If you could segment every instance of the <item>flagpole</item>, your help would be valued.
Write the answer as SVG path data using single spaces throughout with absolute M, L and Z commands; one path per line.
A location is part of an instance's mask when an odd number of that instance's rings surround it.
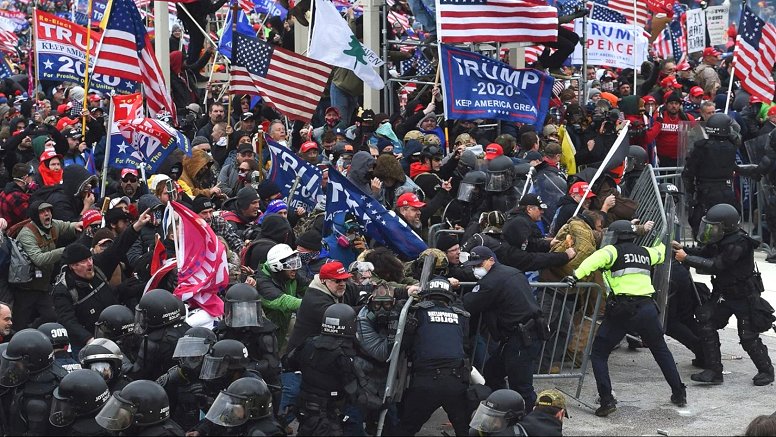
M 638 13 L 637 0 L 633 0 L 634 15 L 633 32 L 634 33 L 633 38 L 634 41 L 633 54 L 634 69 L 633 74 L 634 74 L 632 95 L 637 95 L 637 80 L 638 76 L 637 72 L 638 64 L 638 53 L 637 49 L 638 43 Z
M 311 14 L 310 19 L 308 25 L 308 27 L 307 50 L 309 54 L 309 49 L 311 44 L 312 36 L 312 32 L 314 17 L 314 13 L 316 0 L 312 0 L 311 2 L 310 11 Z M 355 7 L 356 2 L 351 7 Z
M 235 42 L 235 35 L 237 31 L 237 22 L 238 18 L 237 15 L 239 6 L 236 0 L 230 7 L 232 13 L 231 16 L 232 20 L 231 25 L 231 35 L 232 41 L 230 55 L 233 60 L 235 55 L 236 49 Z M 227 126 L 231 126 L 232 99 L 232 95 L 230 82 L 231 76 L 227 85 L 227 95 L 228 99 L 227 106 Z
M 113 99 L 113 93 L 111 93 L 109 112 L 109 118 L 107 127 L 106 132 L 106 143 L 104 160 L 102 170 L 101 197 L 104 198 L 106 193 L 106 187 L 107 179 L 108 167 L 111 145 L 112 126 L 115 114 L 115 105 Z
M 185 12 L 200 31 L 215 47 L 218 47 L 218 45 L 202 27 L 197 22 L 190 13 L 186 7 L 186 3 L 179 3 L 181 2 L 175 4 L 178 4 L 176 5 L 181 7 L 184 12 Z
M 726 96 L 725 114 L 728 114 L 730 105 L 732 89 L 733 84 L 735 77 L 735 71 L 736 69 L 735 60 L 738 49 L 740 46 L 738 43 L 741 37 L 740 38 L 740 32 L 736 37 L 736 42 L 733 53 L 731 61 L 732 66 Z M 739 22 L 739 33 L 742 27 L 742 23 L 744 19 L 744 10 L 747 5 L 747 1 L 743 0 L 741 6 L 741 17 Z
M 581 94 L 582 98 L 580 99 L 583 107 L 586 105 L 588 99 L 589 93 L 587 85 L 588 81 L 587 77 L 588 57 L 588 47 L 587 40 L 588 36 L 587 29 L 587 14 L 582 17 L 583 34 L 582 32 L 582 55 Z
M 88 0 L 87 15 L 86 19 L 87 21 L 87 29 L 85 53 L 84 82 L 83 110 L 88 110 L 89 75 L 90 49 L 91 40 L 92 20 L 93 0 Z M 86 115 L 82 113 L 82 131 L 81 133 L 84 137 L 86 133 Z
M 38 36 L 37 31 L 38 24 L 37 9 L 37 0 L 36 0 L 35 5 L 33 21 L 33 29 L 32 33 L 33 37 L 33 41 L 31 43 L 31 50 L 34 50 L 34 68 L 33 73 L 34 73 L 30 79 L 33 83 L 33 92 L 36 92 L 37 86 L 36 80 L 39 73 L 39 52 L 36 47 L 37 43 Z

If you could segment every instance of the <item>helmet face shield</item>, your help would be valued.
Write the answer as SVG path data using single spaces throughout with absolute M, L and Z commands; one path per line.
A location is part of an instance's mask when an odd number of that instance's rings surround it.
M 725 235 L 723 224 L 719 222 L 708 222 L 704 215 L 699 226 L 697 237 L 697 241 L 702 244 L 711 244 L 720 241 Z
M 302 267 L 301 257 L 297 254 L 282 261 L 283 270 L 296 270 Z
M 65 427 L 71 425 L 75 420 L 77 416 L 75 409 L 67 399 L 60 399 L 57 395 L 58 389 L 56 389 L 53 397 L 50 412 L 49 420 L 52 425 L 56 427 Z
M 506 172 L 490 173 L 486 187 L 486 191 L 493 192 L 499 192 L 504 191 L 512 187 L 512 179 L 509 174 L 505 171 Z
M 198 357 L 203 357 L 209 352 L 210 346 L 205 341 L 205 339 L 197 337 L 180 337 L 177 342 L 176 347 L 173 353 L 173 358 Z
M 137 335 L 142 335 L 146 333 L 147 327 L 147 322 L 145 312 L 145 310 L 138 305 L 135 310 L 135 326 L 134 330 Z
M 259 315 L 260 309 L 260 305 L 259 301 L 236 302 L 227 302 L 225 304 L 224 323 L 229 327 L 237 328 L 242 327 L 262 327 L 261 318 Z
M 469 425 L 471 429 L 475 429 L 483 433 L 497 433 L 502 431 L 507 428 L 506 412 L 498 411 L 485 405 L 485 401 L 482 401 L 473 416 Z
M 200 379 L 209 380 L 217 379 L 225 375 L 226 375 L 229 366 L 224 357 L 214 357 L 209 355 L 205 356 L 200 374 Z
M 110 431 L 120 431 L 128 428 L 134 423 L 134 415 L 137 409 L 134 405 L 123 401 L 119 398 L 117 393 L 114 393 L 98 414 L 96 415 L 95 420 L 100 426 Z
M 457 196 L 457 200 L 465 202 L 471 202 L 477 189 L 476 185 L 468 183 L 461 182 L 458 191 Z
M 0 364 L 0 385 L 4 387 L 16 387 L 25 383 L 29 378 L 29 371 L 28 367 L 24 362 L 22 358 L 11 359 L 7 357 L 5 353 L 3 353 L 3 358 Z
M 88 365 L 88 369 L 94 370 L 102 376 L 106 383 L 111 381 L 114 377 L 113 372 L 113 368 L 110 363 L 101 361 L 93 362 Z
M 217 425 L 225 427 L 234 427 L 242 425 L 248 420 L 249 414 L 247 404 L 247 399 L 227 393 L 226 391 L 221 391 L 208 411 L 205 418 Z

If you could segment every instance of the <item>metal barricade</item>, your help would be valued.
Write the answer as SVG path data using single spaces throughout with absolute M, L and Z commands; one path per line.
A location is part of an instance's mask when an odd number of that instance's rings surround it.
M 443 227 L 446 224 L 442 223 L 438 223 L 430 226 L 427 238 L 427 245 L 431 248 L 435 247 L 438 239 L 438 234 L 443 233 L 458 235 L 463 235 L 465 232 L 465 230 L 448 229 Z M 464 242 L 459 242 L 462 244 Z
M 534 379 L 577 379 L 577 384 L 574 397 L 579 399 L 587 370 L 592 344 L 599 323 L 599 315 L 602 311 L 604 289 L 597 283 L 580 282 L 574 288 L 565 283 L 531 282 L 530 287 L 537 289 L 538 296 L 537 301 L 542 309 L 543 314 L 550 327 L 551 337 L 544 343 L 536 365 Z M 484 332 L 484 327 L 480 316 L 473 344 L 471 362 L 481 370 L 492 345 L 489 333 Z M 477 283 L 462 281 L 461 286 L 472 286 Z

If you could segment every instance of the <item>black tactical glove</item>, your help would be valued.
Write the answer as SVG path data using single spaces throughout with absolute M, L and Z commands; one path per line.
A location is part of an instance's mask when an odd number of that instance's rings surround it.
M 568 276 L 567 276 L 562 279 L 562 282 L 568 283 L 570 287 L 574 287 L 577 283 L 578 282 L 578 278 L 576 276 L 572 275 Z

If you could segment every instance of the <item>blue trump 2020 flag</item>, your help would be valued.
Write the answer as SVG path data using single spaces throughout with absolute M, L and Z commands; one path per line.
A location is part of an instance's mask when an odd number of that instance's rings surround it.
M 405 259 L 416 259 L 427 246 L 423 240 L 409 228 L 407 224 L 392 211 L 388 211 L 376 200 L 362 191 L 331 166 L 328 173 L 329 179 L 326 189 L 327 193 L 324 226 L 324 234 L 329 235 L 335 222 L 344 223 L 346 214 L 350 213 L 360 225 L 364 234 L 384 246 L 388 247 Z
M 272 16 L 278 16 L 283 22 L 287 18 L 288 10 L 273 0 L 256 0 L 254 4 L 255 6 L 255 11 L 262 14 L 266 14 Z
M 267 140 L 271 158 L 271 166 L 268 179 L 276 183 L 286 200 L 298 174 L 300 179 L 288 208 L 294 208 L 301 206 L 308 211 L 314 209 L 318 202 L 323 200 L 321 187 L 322 173 L 317 167 L 301 159 L 289 149 L 272 140 Z
M 218 52 L 227 58 L 231 58 L 232 39 L 232 11 L 230 10 L 227 16 L 219 43 Z M 245 36 L 254 37 L 257 36 L 246 14 L 243 10 L 239 10 L 237 16 L 237 32 Z
M 445 100 L 448 119 L 496 119 L 532 125 L 539 127 L 543 125 L 549 106 L 554 79 L 541 71 L 532 69 L 515 69 L 505 63 L 465 50 L 442 44 L 441 49 L 442 81 L 445 91 Z

